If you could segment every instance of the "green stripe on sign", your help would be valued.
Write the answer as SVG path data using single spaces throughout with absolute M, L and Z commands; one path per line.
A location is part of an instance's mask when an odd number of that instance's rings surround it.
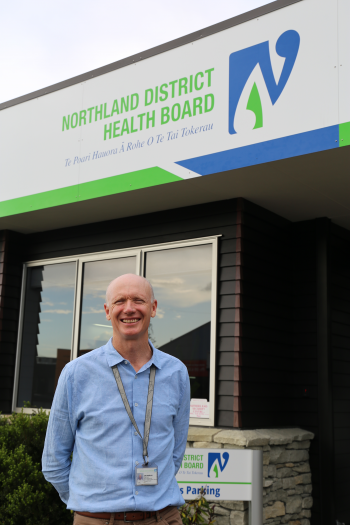
M 339 145 L 340 147 L 345 146 L 349 146 L 350 144 L 350 122 L 348 122 L 339 125 Z
M 176 181 L 183 179 L 159 167 L 154 167 L 129 173 L 89 182 L 85 183 L 79 185 L 80 200 L 84 200 L 99 197 L 120 193 L 132 190 L 145 188 Z
M 253 483 L 249 482 L 217 482 L 205 481 L 201 482 L 199 481 L 195 482 L 189 481 L 177 481 L 177 483 L 190 484 L 211 484 L 209 485 L 216 484 L 241 484 L 250 485 Z
M 53 190 L 0 202 L 0 217 L 8 216 L 72 203 L 115 194 L 121 193 L 132 190 L 155 186 L 166 183 L 178 181 L 183 179 L 159 167 L 153 167 L 110 177 L 102 179 Z

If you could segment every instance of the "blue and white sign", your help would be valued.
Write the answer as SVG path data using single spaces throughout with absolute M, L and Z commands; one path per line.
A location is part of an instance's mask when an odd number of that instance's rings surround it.
M 252 489 L 254 481 L 262 483 L 262 480 L 253 480 L 253 455 L 258 453 L 257 460 L 262 462 L 260 451 L 246 450 L 203 449 L 189 448 L 186 451 L 181 465 L 176 477 L 181 492 L 185 500 L 196 499 L 203 487 L 206 499 L 211 500 L 223 500 L 252 501 Z

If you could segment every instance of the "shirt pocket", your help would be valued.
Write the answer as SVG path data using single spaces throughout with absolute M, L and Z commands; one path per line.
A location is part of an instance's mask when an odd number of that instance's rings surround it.
M 172 426 L 172 421 L 173 417 L 172 410 L 169 398 L 169 392 L 170 390 L 168 381 L 161 380 L 157 382 L 156 378 L 154 393 L 153 404 L 152 408 L 151 429 L 152 433 L 159 435 L 169 432 Z
M 157 374 L 155 380 L 155 381 L 153 401 L 153 406 L 161 406 L 168 405 L 169 403 L 169 397 L 170 387 L 169 382 L 165 376 L 165 378 L 161 377 L 157 378 Z

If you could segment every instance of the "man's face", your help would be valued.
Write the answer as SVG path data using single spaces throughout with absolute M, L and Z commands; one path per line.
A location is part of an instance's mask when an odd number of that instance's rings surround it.
M 113 333 L 121 337 L 126 340 L 135 340 L 142 339 L 147 334 L 151 318 L 156 316 L 157 301 L 152 302 L 151 291 L 148 283 L 143 278 L 130 274 L 120 277 L 111 283 L 108 289 L 107 294 L 108 304 L 104 305 L 107 320 L 111 320 L 113 328 Z

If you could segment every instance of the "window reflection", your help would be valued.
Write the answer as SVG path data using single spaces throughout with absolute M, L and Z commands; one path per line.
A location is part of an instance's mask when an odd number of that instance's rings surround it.
M 27 273 L 26 290 L 23 329 L 18 394 L 18 406 L 22 407 L 28 401 L 34 406 L 46 408 L 50 408 L 59 376 L 65 364 L 69 362 L 71 353 L 75 284 L 76 262 L 40 266 L 28 268 Z
M 158 304 L 157 314 L 151 323 L 149 334 L 152 341 L 159 349 L 176 357 L 183 361 L 187 366 L 191 382 L 191 397 L 209 400 L 210 333 L 212 274 L 212 244 L 148 252 L 146 256 L 146 276 L 152 284 Z
M 105 344 L 109 340 L 112 335 L 112 327 L 110 323 L 106 318 L 104 308 L 106 288 L 112 280 L 126 273 L 136 273 L 136 257 L 129 257 L 84 263 L 82 304 L 81 317 L 81 323 L 78 355 L 80 356 L 88 352 Z

